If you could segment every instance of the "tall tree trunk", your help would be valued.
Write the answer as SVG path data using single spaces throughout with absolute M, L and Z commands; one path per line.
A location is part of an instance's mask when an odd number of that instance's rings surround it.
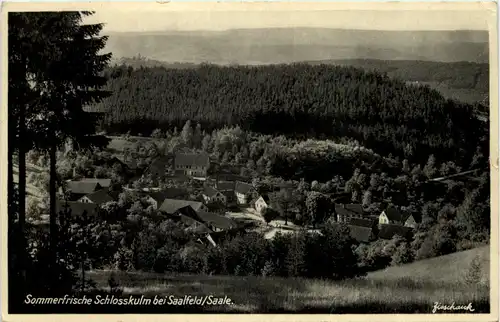
M 7 179 L 8 193 L 7 195 L 8 199 L 8 226 L 9 234 L 13 226 L 14 220 L 14 216 L 16 211 L 16 207 L 14 207 L 16 200 L 14 200 L 14 173 L 13 166 L 14 168 L 13 160 L 14 148 L 13 143 L 14 145 L 14 139 L 13 137 L 15 134 L 13 130 L 14 126 L 10 123 L 15 121 L 13 119 L 9 119 L 8 144 L 8 175 Z
M 57 178 L 56 165 L 56 147 L 55 143 L 49 148 L 50 170 L 49 190 L 50 206 L 50 246 L 52 259 L 51 263 L 55 265 L 57 258 L 57 246 L 56 248 L 58 237 L 57 217 L 56 206 L 56 182 Z
M 24 105 L 20 108 L 19 119 L 19 136 L 18 147 L 19 151 L 18 155 L 19 183 L 19 225 L 20 231 L 24 233 L 24 229 L 26 217 L 26 157 L 26 153 L 24 145 L 25 140 L 25 107 Z
M 8 121 L 8 172 L 7 179 L 8 191 L 7 195 L 8 201 L 8 243 L 8 280 L 10 281 L 8 290 L 9 298 L 14 299 L 16 288 L 20 286 L 14 286 L 13 281 L 18 281 L 17 274 L 19 273 L 16 266 L 16 252 L 11 243 L 15 243 L 14 236 L 14 218 L 17 212 L 16 202 L 16 196 L 14 196 L 15 189 L 14 188 L 14 168 L 13 160 L 15 136 L 15 119 L 13 114 L 10 114 Z
M 19 240 L 19 269 L 21 276 L 22 283 L 24 283 L 26 274 L 26 264 L 27 248 L 25 227 L 26 215 L 26 153 L 25 118 L 27 106 L 22 102 L 19 106 L 19 137 L 17 142 L 18 150 L 18 167 L 19 171 L 18 198 L 18 210 Z

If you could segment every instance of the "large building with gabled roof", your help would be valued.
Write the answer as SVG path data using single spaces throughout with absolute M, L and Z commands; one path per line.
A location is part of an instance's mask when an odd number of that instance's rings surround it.
M 210 166 L 209 154 L 205 153 L 176 153 L 174 161 L 174 165 L 176 173 L 184 174 L 185 175 L 195 177 L 206 177 Z

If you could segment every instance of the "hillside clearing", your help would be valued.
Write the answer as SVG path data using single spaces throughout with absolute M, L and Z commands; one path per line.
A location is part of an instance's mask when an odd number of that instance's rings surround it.
M 431 281 L 439 283 L 461 283 L 467 271 L 472 260 L 479 255 L 482 268 L 481 274 L 483 282 L 487 284 L 489 280 L 490 256 L 490 246 L 484 246 L 478 248 L 429 259 L 419 261 L 409 264 L 397 267 L 390 267 L 384 270 L 378 271 L 368 274 L 367 278 L 374 280 L 378 280 L 385 281 L 411 277 L 412 279 L 416 279 L 424 281 Z

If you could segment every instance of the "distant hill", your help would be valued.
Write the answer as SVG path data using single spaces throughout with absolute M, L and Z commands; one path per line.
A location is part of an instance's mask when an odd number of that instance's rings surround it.
M 301 61 L 352 59 L 414 60 L 446 62 L 467 61 L 481 63 L 488 63 L 488 33 L 484 31 L 400 31 L 354 30 L 317 28 L 273 28 L 269 29 L 239 29 L 223 31 L 181 31 L 109 33 L 109 39 L 105 50 L 113 52 L 115 58 L 136 56 L 140 54 L 151 59 L 166 62 L 200 63 L 207 62 L 218 64 L 263 64 L 286 63 Z

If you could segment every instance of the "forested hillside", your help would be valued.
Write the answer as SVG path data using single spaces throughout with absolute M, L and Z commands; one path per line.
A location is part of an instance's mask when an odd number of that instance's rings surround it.
M 168 69 L 160 67 L 134 69 L 123 65 L 111 68 L 106 72 L 110 78 L 108 88 L 113 94 L 97 108 L 107 112 L 102 126 L 110 132 L 133 132 L 148 135 L 155 127 L 180 127 L 187 119 L 200 123 L 207 129 L 237 124 L 249 130 L 269 134 L 285 134 L 297 137 L 323 137 L 338 138 L 345 137 L 357 140 L 363 145 L 385 155 L 391 153 L 419 163 L 425 162 L 431 153 L 438 159 L 454 160 L 462 166 L 468 164 L 480 143 L 487 144 L 487 127 L 474 117 L 473 106 L 445 99 L 436 91 L 424 86 L 411 86 L 382 74 L 354 68 L 324 65 L 294 64 L 250 67 L 235 66 L 227 67 L 204 65 L 190 69 Z
M 473 104 L 479 102 L 483 105 L 480 112 L 488 112 L 489 98 L 489 65 L 485 63 L 479 63 L 463 61 L 459 62 L 444 62 L 413 60 L 391 60 L 369 59 L 343 59 L 337 60 L 304 61 L 312 65 L 333 65 L 348 66 L 381 73 L 386 73 L 389 77 L 399 79 L 415 85 L 426 85 L 437 90 L 446 98 Z M 134 68 L 147 67 L 161 67 L 179 69 L 197 68 L 200 64 L 162 61 L 151 59 L 140 55 L 130 57 L 114 58 L 112 65 L 126 65 Z
M 376 71 L 387 74 L 390 78 L 397 78 L 405 81 L 417 83 L 420 85 L 428 85 L 432 88 L 437 90 L 446 98 L 448 98 L 470 103 L 480 102 L 483 104 L 488 105 L 489 97 L 489 66 L 487 63 L 459 62 L 441 62 L 425 61 L 393 60 L 359 59 L 348 59 L 341 60 L 310 62 L 312 64 L 330 64 L 350 66 L 364 69 L 370 71 Z M 483 111 L 488 111 L 487 105 Z

